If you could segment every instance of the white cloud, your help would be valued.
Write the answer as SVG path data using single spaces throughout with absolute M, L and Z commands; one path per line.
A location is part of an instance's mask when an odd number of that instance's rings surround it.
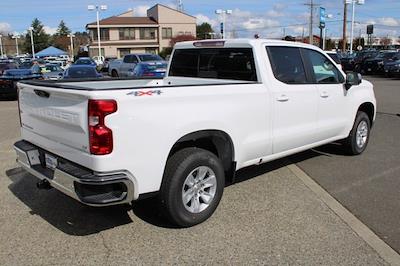
M 267 12 L 267 16 L 270 17 L 277 18 L 275 17 L 280 17 L 284 16 L 284 13 L 276 10 L 270 10 Z
M 378 24 L 381 24 L 385 26 L 399 26 L 400 24 L 400 20 L 394 19 L 396 18 L 388 17 L 384 17 L 379 19 L 378 20 Z
M 260 18 L 255 18 L 253 19 L 249 19 L 243 22 L 242 21 L 242 25 L 245 29 L 250 30 L 260 30 L 269 28 L 279 26 L 279 22 L 275 20 Z
M 6 34 L 7 33 L 11 32 L 11 25 L 9 23 L 5 22 L 0 22 L 0 33 Z
M 134 8 L 134 16 L 145 17 L 147 16 L 147 10 L 151 7 L 146 5 L 140 5 L 142 6 L 138 6 Z
M 195 16 L 197 20 L 197 24 L 199 25 L 203 23 L 209 23 L 213 28 L 218 26 L 218 21 L 215 19 L 210 18 L 207 16 L 202 14 L 199 14 L 195 15 Z
M 56 33 L 57 31 L 57 27 L 44 26 L 43 28 L 46 33 L 52 35 Z

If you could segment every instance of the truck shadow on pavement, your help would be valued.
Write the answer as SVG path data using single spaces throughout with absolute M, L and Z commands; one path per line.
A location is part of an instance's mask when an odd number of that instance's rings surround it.
M 97 208 L 84 205 L 65 195 L 55 189 L 47 190 L 38 190 L 36 187 L 37 179 L 31 176 L 19 167 L 6 170 L 6 174 L 12 182 L 9 186 L 10 191 L 22 202 L 30 208 L 30 215 L 38 215 L 53 226 L 66 234 L 71 235 L 82 236 L 94 234 L 116 227 L 134 222 L 129 215 L 130 210 L 140 219 L 145 222 L 158 227 L 169 228 L 176 228 L 163 217 L 158 206 L 158 198 L 145 199 L 137 202 L 133 206 L 127 205 L 121 205 Z M 256 166 L 251 166 L 238 171 L 234 183 L 225 185 L 228 187 L 244 182 L 258 176 L 278 169 L 294 163 L 320 156 L 344 155 L 341 151 L 340 146 L 333 144 L 329 144 L 313 150 L 308 150 L 299 154 Z

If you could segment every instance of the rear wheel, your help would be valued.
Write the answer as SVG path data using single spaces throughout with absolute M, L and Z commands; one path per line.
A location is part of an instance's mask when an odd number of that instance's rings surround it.
M 357 114 L 353 127 L 348 137 L 344 142 L 344 147 L 347 153 L 353 155 L 357 155 L 362 153 L 366 148 L 369 140 L 370 130 L 370 126 L 371 122 L 368 116 L 365 112 L 359 111 Z
M 177 152 L 168 160 L 160 193 L 162 208 L 167 218 L 173 223 L 181 227 L 187 227 L 195 225 L 204 221 L 210 217 L 216 209 L 219 203 L 223 193 L 225 176 L 222 164 L 218 157 L 209 151 L 198 148 L 186 148 Z

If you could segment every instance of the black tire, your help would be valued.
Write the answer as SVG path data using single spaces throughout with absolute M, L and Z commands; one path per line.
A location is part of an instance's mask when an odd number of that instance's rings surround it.
M 217 207 L 223 194 L 225 179 L 224 170 L 221 162 L 217 156 L 206 150 L 198 148 L 186 148 L 177 152 L 168 160 L 164 174 L 163 181 L 160 191 L 160 197 L 162 210 L 170 222 L 180 227 L 189 227 L 200 223 L 206 220 L 213 214 Z M 216 185 L 215 194 L 213 198 L 205 209 L 197 213 L 190 212 L 185 206 L 182 197 L 182 193 L 184 186 L 184 182 L 191 172 L 201 166 L 205 166 L 209 168 L 214 172 L 216 179 Z
M 113 77 L 118 77 L 118 74 L 116 70 L 112 70 L 111 75 Z
M 358 155 L 362 153 L 366 148 L 368 144 L 370 135 L 371 123 L 370 119 L 366 113 L 362 111 L 358 111 L 355 120 L 353 127 L 348 137 L 344 140 L 343 145 L 344 148 L 346 152 L 350 155 Z M 366 141 L 361 145 L 357 144 L 357 130 L 359 126 L 359 125 L 364 122 L 365 122 L 367 127 L 366 137 Z

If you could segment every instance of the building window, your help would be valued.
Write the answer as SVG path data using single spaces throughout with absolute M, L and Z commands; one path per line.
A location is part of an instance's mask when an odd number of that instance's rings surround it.
M 190 35 L 191 37 L 192 33 L 188 31 L 187 31 L 186 30 L 185 35 Z
M 152 54 L 157 54 L 157 49 L 155 48 L 145 48 L 145 53 Z
M 98 48 L 90 48 L 89 51 L 89 55 L 90 57 L 99 56 L 99 52 Z M 105 53 L 105 52 L 104 48 L 101 48 L 101 52 L 102 56 L 106 56 Z
M 135 39 L 135 28 L 119 28 L 119 40 L 131 40 Z
M 119 53 L 119 57 L 121 58 L 125 56 L 126 55 L 131 53 L 130 48 L 118 48 Z
M 164 39 L 168 39 L 172 38 L 172 28 L 162 28 L 162 38 Z
M 140 31 L 140 39 L 145 40 L 155 39 L 156 37 L 156 30 L 153 28 L 141 28 Z
M 109 29 L 107 28 L 101 28 L 100 31 L 100 40 L 104 41 L 108 41 L 110 39 L 109 36 Z M 96 41 L 98 40 L 97 35 L 97 30 L 93 30 L 95 29 L 91 30 L 91 34 L 92 40 Z

